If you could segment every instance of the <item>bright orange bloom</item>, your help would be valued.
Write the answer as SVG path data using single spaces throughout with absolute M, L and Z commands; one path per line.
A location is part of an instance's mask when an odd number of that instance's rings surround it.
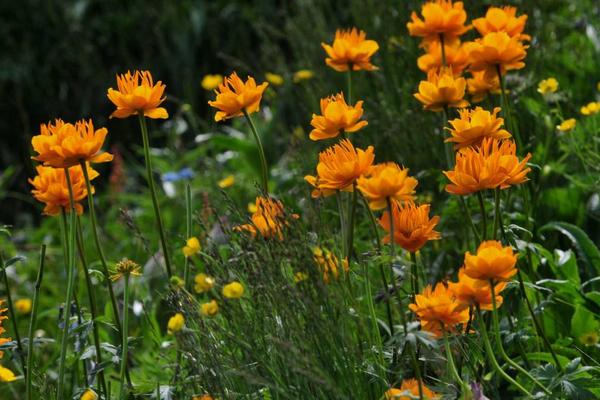
M 31 191 L 35 199 L 45 204 L 43 213 L 47 215 L 54 216 L 60 214 L 63 209 L 68 213 L 70 209 L 69 192 L 64 169 L 41 166 L 36 167 L 38 175 L 28 181 L 35 188 Z M 77 214 L 83 213 L 83 208 L 80 202 L 87 197 L 88 194 L 84 177 L 81 166 L 77 165 L 68 169 L 72 186 L 74 205 Z M 99 174 L 88 165 L 88 174 L 91 181 L 99 175 Z
M 389 389 L 385 394 L 385 400 L 409 400 L 419 397 L 419 382 L 415 379 L 406 379 L 402 381 L 400 389 L 394 388 Z M 426 400 L 433 400 L 441 398 L 439 395 L 428 388 L 423 384 L 421 384 L 423 399 Z
M 526 56 L 526 50 L 528 47 L 521 42 L 518 37 L 511 37 L 505 32 L 491 32 L 471 43 L 469 46 L 471 62 L 470 69 L 474 71 L 486 71 L 489 77 L 497 74 L 497 66 L 503 74 L 510 70 L 516 70 L 525 67 L 524 60 Z
M 470 105 L 464 98 L 466 85 L 466 80 L 462 77 L 455 78 L 450 69 L 446 68 L 437 73 L 434 71 L 428 72 L 428 80 L 420 82 L 418 92 L 413 95 L 424 105 L 424 109 L 432 111 L 441 111 L 446 107 L 450 107 L 461 108 Z
M 371 209 L 376 210 L 385 208 L 387 204 L 387 199 L 394 199 L 398 201 L 409 201 L 414 199 L 415 188 L 419 182 L 414 178 L 408 176 L 408 169 L 402 168 L 396 163 L 390 162 L 372 166 L 367 173 L 357 179 L 357 187 L 367 199 Z
M 452 71 L 455 76 L 460 75 L 470 62 L 468 46 L 462 44 L 458 38 L 445 43 L 444 48 L 445 52 L 446 64 Z M 425 45 L 426 53 L 417 59 L 417 66 L 423 71 L 427 73 L 431 71 L 438 72 L 443 67 L 442 58 L 441 46 L 439 41 L 434 41 Z
M 364 101 L 359 101 L 353 106 L 347 104 L 344 98 L 343 92 L 320 100 L 321 115 L 313 114 L 311 124 L 314 128 L 310 134 L 310 138 L 315 141 L 337 137 L 342 132 L 350 133 L 358 131 L 367 125 L 368 121 L 360 120 L 363 114 L 362 105 Z
M 518 272 L 516 267 L 517 257 L 510 246 L 503 247 L 499 241 L 491 240 L 482 242 L 479 246 L 475 255 L 473 255 L 469 252 L 465 252 L 464 267 L 464 273 L 471 278 L 482 280 L 507 281 Z
M 509 132 L 501 128 L 504 123 L 504 119 L 495 117 L 501 109 L 497 107 L 491 112 L 487 111 L 480 107 L 473 109 L 463 109 L 459 110 L 459 118 L 449 121 L 452 128 L 446 128 L 452 136 L 444 141 L 455 143 L 454 148 L 458 149 L 470 146 L 476 146 L 480 145 L 484 138 L 506 139 L 512 136 Z
M 448 285 L 449 289 L 453 292 L 457 300 L 463 304 L 466 308 L 479 305 L 480 308 L 484 310 L 493 310 L 493 305 L 491 296 L 490 283 L 485 280 L 473 279 L 466 274 L 464 268 L 459 269 L 458 283 L 449 282 Z M 503 303 L 503 298 L 498 294 L 506 288 L 506 282 L 500 282 L 494 286 L 496 297 L 496 307 L 499 307 Z
M 1 325 L 3 325 L 3 321 L 9 319 L 7 318 L 9 317 L 4 314 L 9 310 L 6 308 L 2 308 L 3 305 L 5 301 L 4 299 L 0 299 L 0 336 L 6 332 L 6 329 Z M 0 337 L 0 345 L 2 345 L 11 341 L 13 339 L 9 338 L 6 338 Z M 4 354 L 1 350 L 0 353 L 0 358 L 2 358 Z
M 490 7 L 487 11 L 485 17 L 475 19 L 471 22 L 478 32 L 483 36 L 491 32 L 505 32 L 511 37 L 516 37 L 522 40 L 531 40 L 530 36 L 523 33 L 528 16 L 524 14 L 518 17 L 516 15 L 517 10 L 516 7 L 507 6 L 503 7 Z
M 54 168 L 64 168 L 79 165 L 81 161 L 85 161 L 93 163 L 109 162 L 114 158 L 111 154 L 100 151 L 108 132 L 106 128 L 102 128 L 95 130 L 92 121 L 81 120 L 73 124 L 64 122 L 60 119 L 56 119 L 53 123 L 41 124 L 40 129 L 40 134 L 33 137 L 31 141 L 34 151 L 39 154 L 31 158 Z
M 269 84 L 265 82 L 257 86 L 255 79 L 249 75 L 245 83 L 234 71 L 230 76 L 225 78 L 224 82 L 220 84 L 217 90 L 215 90 L 216 95 L 216 99 L 207 103 L 218 110 L 215 115 L 215 121 L 221 121 L 235 117 L 242 116 L 246 112 L 250 114 L 258 111 L 263 93 Z
M 328 148 L 319 154 L 319 162 L 317 166 L 317 176 L 305 176 L 305 180 L 316 188 L 312 193 L 312 197 L 327 196 L 334 194 L 336 190 L 350 191 L 354 190 L 353 186 L 354 182 L 370 168 L 374 160 L 374 150 L 373 146 L 369 146 L 366 150 L 355 148 L 349 140 L 345 139 L 339 143 Z
M 339 271 L 338 266 L 340 265 L 337 257 L 330 251 L 324 248 L 318 247 L 313 248 L 313 258 L 318 267 L 320 268 L 323 274 L 323 280 L 325 284 L 329 284 L 332 278 L 336 281 L 339 277 Z M 344 259 L 341 265 L 345 272 L 348 273 L 349 267 L 348 260 Z
M 433 230 L 439 221 L 439 215 L 429 219 L 430 204 L 417 206 L 412 202 L 401 203 L 396 201 L 392 201 L 392 214 L 394 229 L 393 237 L 395 242 L 404 249 L 410 252 L 416 252 L 425 245 L 428 240 L 438 240 L 440 236 L 439 232 Z M 378 222 L 388 234 L 383 239 L 384 243 L 389 243 L 391 239 L 390 230 L 390 221 L 389 212 L 385 211 Z
M 488 74 L 484 71 L 471 71 L 472 77 L 467 79 L 467 89 L 473 103 L 478 103 L 484 100 L 489 93 L 496 94 L 500 93 L 500 84 L 498 74 Z
M 117 108 L 109 117 L 124 118 L 141 113 L 148 118 L 157 119 L 164 119 L 168 118 L 168 114 L 165 108 L 159 106 L 165 100 L 164 93 L 166 87 L 160 80 L 154 84 L 152 74 L 148 71 L 136 71 L 132 74 L 129 70 L 126 74 L 116 75 L 118 90 L 109 87 L 107 94 L 108 98 Z
M 469 318 L 469 312 L 456 298 L 454 294 L 445 284 L 440 282 L 436 284 L 435 289 L 432 290 L 431 285 L 427 285 L 422 294 L 415 295 L 415 303 L 409 305 L 409 309 L 415 313 L 420 321 L 422 329 L 431 333 L 439 337 L 442 335 L 442 325 L 445 331 L 454 331 L 457 325 L 467 323 Z
M 256 211 L 252 214 L 251 219 L 252 223 L 238 226 L 233 229 L 238 230 L 245 230 L 251 233 L 254 238 L 258 233 L 265 238 L 271 238 L 276 237 L 281 241 L 283 238 L 283 228 L 287 225 L 286 216 L 282 202 L 273 198 L 258 196 L 255 203 Z M 298 218 L 297 214 L 292 214 L 291 218 Z
M 463 2 L 458 2 L 452 3 L 452 0 L 435 0 L 426 2 L 422 7 L 421 12 L 423 19 L 419 18 L 416 12 L 412 12 L 411 21 L 407 23 L 407 27 L 411 36 L 423 37 L 426 40 L 437 40 L 442 34 L 445 40 L 450 40 L 459 36 L 471 29 L 471 26 L 464 25 L 467 19 L 467 15 L 463 7 Z
M 529 153 L 521 162 L 516 155 L 516 145 L 510 140 L 501 141 L 491 138 L 485 138 L 482 142 L 480 147 L 468 147 L 460 149 L 456 154 L 456 161 L 454 169 L 450 171 L 444 171 L 444 175 L 452 182 L 446 186 L 446 191 L 453 194 L 464 195 L 487 189 L 505 189 L 513 185 L 519 184 L 527 180 L 526 174 L 531 170 L 526 165 L 531 156 Z
M 333 44 L 329 45 L 324 43 L 321 44 L 328 56 L 326 59 L 326 64 L 338 72 L 348 71 L 351 67 L 353 71 L 363 70 L 371 71 L 379 69 L 371 63 L 370 57 L 380 48 L 376 41 L 366 39 L 366 32 L 353 28 L 350 30 L 337 30 Z

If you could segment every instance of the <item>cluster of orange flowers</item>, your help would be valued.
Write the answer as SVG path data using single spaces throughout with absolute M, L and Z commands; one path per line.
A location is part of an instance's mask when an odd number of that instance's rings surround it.
M 11 338 L 1 337 L 6 331 L 2 325 L 4 320 L 7 320 L 8 318 L 5 314 L 8 308 L 1 308 L 5 300 L 0 300 L 0 346 L 11 341 Z M 16 380 L 16 376 L 14 374 L 11 370 L 0 365 L 0 382 L 11 382 Z M 3 357 L 4 353 L 0 350 L 0 359 Z

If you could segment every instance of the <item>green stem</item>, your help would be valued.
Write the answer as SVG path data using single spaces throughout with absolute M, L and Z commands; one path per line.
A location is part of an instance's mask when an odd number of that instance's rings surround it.
M 518 148 L 521 148 L 522 142 L 518 129 L 514 123 L 512 116 L 512 112 L 507 96 L 505 88 L 504 77 L 503 77 L 500 65 L 496 65 L 496 70 L 499 81 L 501 93 L 501 99 L 502 105 L 505 109 L 505 114 L 507 117 L 507 126 L 512 134 L 513 134 L 516 140 Z
M 376 244 L 378 252 L 381 253 L 382 246 L 381 243 L 381 239 L 379 233 L 375 216 L 373 212 L 369 206 L 367 199 L 366 199 L 359 190 L 359 194 L 368 213 L 370 222 L 371 228 L 376 239 Z
M 501 214 L 500 207 L 500 198 L 501 200 L 500 188 L 496 188 L 494 194 L 495 209 L 494 216 L 494 222 L 493 226 L 492 239 L 495 240 L 497 239 L 498 229 L 500 219 L 501 221 L 500 212 Z
M 423 400 L 423 395 L 422 376 L 419 363 L 418 364 L 417 353 L 417 349 L 415 344 L 415 346 L 411 345 L 411 349 L 409 351 L 411 354 L 411 359 L 418 384 L 418 390 L 419 400 Z
M 397 284 L 394 269 L 394 263 L 396 258 L 395 243 L 394 239 L 395 239 L 394 221 L 392 211 L 392 203 L 389 197 L 386 200 L 389 217 L 390 233 L 389 231 L 390 239 L 390 247 L 391 265 L 390 263 L 391 271 L 391 277 L 393 289 L 394 292 L 397 297 L 400 306 L 402 303 L 402 298 Z M 414 304 L 415 298 L 413 295 L 412 301 Z M 405 333 L 406 331 L 406 325 L 405 327 Z
M 459 195 L 458 197 L 461 204 L 469 222 L 477 243 L 481 243 L 481 238 L 473 220 L 472 215 L 468 207 L 468 205 L 465 201 L 463 197 L 464 196 Z
M 521 391 L 528 398 L 532 398 L 532 394 L 515 380 L 508 375 L 500 366 L 495 358 L 495 354 L 490 342 L 485 324 L 480 311 L 479 307 L 478 305 L 476 310 L 477 316 L 478 324 L 481 330 L 481 336 L 484 342 L 484 346 L 489 359 L 493 367 L 498 373 L 501 376 L 508 382 L 513 385 Z
M 499 323 L 498 320 L 494 280 L 489 280 L 492 302 L 492 320 L 495 337 L 500 353 L 504 360 L 510 365 L 522 373 L 526 376 L 549 395 L 553 394 L 547 388 L 522 367 L 511 359 L 507 354 L 504 349 L 500 335 Z
M 40 257 L 37 277 L 32 302 L 32 309 L 28 333 L 27 361 L 26 388 L 26 400 L 32 400 L 32 378 L 33 356 L 34 340 L 33 338 L 37 317 L 39 298 L 39 294 L 41 287 L 43 275 L 46 249 L 46 245 L 42 244 L 40 251 Z
M 444 149 L 444 154 L 446 159 L 446 163 L 449 170 L 453 169 L 455 160 L 454 146 L 452 142 L 442 142 Z M 444 132 L 449 120 L 449 110 L 448 105 L 444 105 L 443 110 L 443 119 L 442 132 Z M 444 136 L 442 133 L 442 137 Z
M 143 141 L 144 154 L 146 167 L 147 178 L 152 200 L 157 226 L 159 231 L 160 239 L 168 277 L 171 278 L 172 274 L 171 263 L 167 243 L 166 236 L 162 220 L 160 208 L 157 196 L 153 177 L 152 164 L 150 154 L 150 148 L 148 135 L 148 131 L 143 111 L 138 114 Z
M 353 250 L 354 223 L 357 201 L 357 194 L 358 190 L 355 183 L 353 183 L 353 190 L 351 207 L 349 215 L 349 223 L 347 227 L 348 232 L 346 236 L 347 240 L 346 253 L 346 257 L 349 261 L 352 256 Z
M 10 285 L 6 271 L 4 263 L 4 258 L 0 252 L 0 264 L 2 267 L 2 274 L 6 292 L 7 301 L 7 305 L 11 322 L 15 337 L 17 345 L 17 351 L 21 362 L 21 366 L 26 376 L 29 375 L 28 370 L 26 368 L 26 363 L 21 339 L 18 328 L 16 313 L 15 313 L 11 294 Z
M 372 292 L 368 271 L 366 266 L 363 262 L 363 270 L 365 285 L 365 290 L 367 298 L 367 301 L 373 327 L 374 332 L 376 339 L 378 348 L 378 352 L 379 364 L 384 371 L 385 369 L 385 363 L 383 357 L 384 347 L 381 338 L 377 321 L 377 317 L 373 303 Z
M 120 371 L 120 380 L 121 384 L 120 393 L 120 400 L 126 399 L 127 386 L 125 379 L 125 371 L 127 370 L 128 348 L 128 331 L 129 287 L 129 274 L 127 273 L 124 277 L 124 293 L 123 316 L 122 344 L 121 364 Z
M 417 262 L 416 255 L 414 252 L 410 252 L 411 265 L 412 285 L 413 294 L 413 298 L 420 292 L 419 285 L 419 279 Z
M 261 169 L 262 187 L 266 195 L 269 193 L 268 184 L 268 166 L 263 146 L 259 135 L 253 121 L 248 112 L 244 108 L 243 113 L 250 126 L 250 127 L 258 148 L 261 165 Z
M 448 366 L 455 380 L 456 380 L 460 387 L 464 397 L 464 395 L 470 393 L 470 389 L 468 385 L 463 381 L 456 367 L 454 360 L 445 328 L 442 322 L 441 328 L 443 335 L 444 340 L 444 344 Z
M 189 183 L 187 183 L 186 186 L 186 240 L 192 237 L 192 198 L 191 187 Z M 189 257 L 185 257 L 184 266 L 184 286 L 187 290 L 190 286 L 190 284 Z
M 67 268 L 67 288 L 64 311 L 63 326 L 61 338 L 61 347 L 59 361 L 59 369 L 57 395 L 58 399 L 68 398 L 64 394 L 64 378 L 66 367 L 66 356 L 68 344 L 68 339 L 70 316 L 70 306 L 73 295 L 73 289 L 75 277 L 75 239 L 76 211 L 74 205 L 74 199 L 70 175 L 68 166 L 64 171 L 69 194 L 70 214 L 68 232 L 68 240 L 65 246 L 68 255 Z M 65 231 L 68 227 L 64 227 Z
M 478 191 L 477 194 L 480 210 L 482 218 L 482 239 L 486 241 L 487 235 L 487 214 L 486 212 L 484 199 L 481 191 Z
M 345 255 L 346 253 L 345 247 L 346 241 L 345 239 L 346 227 L 344 215 L 344 211 L 341 193 L 338 189 L 336 192 L 336 197 L 340 222 L 341 240 L 342 254 Z

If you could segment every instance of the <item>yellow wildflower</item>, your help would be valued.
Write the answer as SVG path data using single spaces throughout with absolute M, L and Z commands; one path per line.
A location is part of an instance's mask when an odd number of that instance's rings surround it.
M 216 89 L 223 81 L 223 76 L 219 74 L 208 74 L 203 77 L 201 83 L 202 88 L 208 91 L 211 91 Z
M 200 311 L 203 316 L 212 317 L 213 317 L 218 313 L 219 309 L 218 303 L 217 303 L 214 299 L 209 302 L 201 304 Z
M 235 176 L 233 175 L 228 175 L 228 176 L 220 180 L 217 184 L 219 188 L 224 189 L 232 186 L 235 182 Z
M 19 314 L 29 314 L 32 308 L 32 303 L 31 299 L 26 298 L 24 299 L 20 299 L 15 302 L 15 308 Z
M 0 382 L 12 382 L 16 380 L 17 379 L 15 375 L 11 370 L 0 365 Z
M 275 86 L 280 86 L 284 83 L 284 79 L 281 75 L 274 73 L 269 72 L 265 73 L 265 79 L 271 84 Z
M 539 83 L 537 91 L 543 95 L 549 94 L 550 93 L 554 93 L 558 90 L 559 84 L 557 80 L 555 78 L 551 77 L 552 78 L 545 79 L 539 82 Z
M 561 122 L 557 127 L 557 129 L 561 132 L 567 132 L 575 128 L 577 122 L 575 118 L 571 118 Z
M 293 81 L 294 83 L 298 83 L 304 80 L 308 80 L 313 78 L 314 74 L 313 71 L 307 69 L 303 69 L 295 72 L 293 76 Z
M 168 322 L 167 329 L 168 334 L 173 334 L 178 332 L 182 330 L 185 324 L 185 320 L 184 316 L 180 313 L 177 313 L 171 317 Z
M 191 237 L 187 239 L 186 244 L 182 249 L 183 252 L 186 257 L 190 257 L 195 254 L 199 253 L 201 250 L 201 245 L 199 240 L 195 237 Z
M 204 273 L 200 273 L 195 276 L 195 283 L 194 290 L 198 293 L 203 293 L 208 291 L 212 289 L 214 285 L 215 281 L 214 278 L 213 278 L 209 276 Z
M 234 281 L 224 286 L 222 290 L 223 295 L 227 298 L 234 299 L 241 298 L 244 292 L 244 288 L 242 284 L 236 281 Z

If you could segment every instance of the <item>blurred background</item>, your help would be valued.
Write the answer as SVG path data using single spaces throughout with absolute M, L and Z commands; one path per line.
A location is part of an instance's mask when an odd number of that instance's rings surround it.
M 282 76 L 282 85 L 271 84 L 264 99 L 263 114 L 257 121 L 265 141 L 272 174 L 280 191 L 306 197 L 309 189 L 302 181 L 303 174 L 311 173 L 320 145 L 308 141 L 310 115 L 318 110 L 318 99 L 345 88 L 344 76 L 326 67 L 321 42 L 331 42 L 336 29 L 357 26 L 381 44 L 373 62 L 381 68 L 380 72 L 355 74 L 354 98 L 364 99 L 369 129 L 355 137 L 359 145 L 375 144 L 378 160 L 393 160 L 404 164 L 421 177 L 420 191 L 425 195 L 439 195 L 444 181 L 439 172 L 445 163 L 437 152 L 443 116 L 424 111 L 412 96 L 424 74 L 417 69 L 418 40 L 407 35 L 406 23 L 412 11 L 420 9 L 421 1 L 389 0 L 267 0 L 157 1 L 85 0 L 46 1 L 24 0 L 18 3 L 0 1 L 0 203 L 0 221 L 5 224 L 34 225 L 40 221 L 41 206 L 31 199 L 27 179 L 34 175 L 29 139 L 39 131 L 39 124 L 58 117 L 70 121 L 91 117 L 96 125 L 109 128 L 108 148 L 117 155 L 117 162 L 99 167 L 103 175 L 96 182 L 103 193 L 135 192 L 141 166 L 140 139 L 135 119 L 114 121 L 108 118 L 113 109 L 106 97 L 107 88 L 116 85 L 115 74 L 135 69 L 146 69 L 166 84 L 168 121 L 153 122 L 152 144 L 159 159 L 155 170 L 162 175 L 188 168 L 203 178 L 198 184 L 208 186 L 233 173 L 251 189 L 256 166 L 255 149 L 241 121 L 217 125 L 206 102 L 215 95 L 201 87 L 202 77 L 208 74 L 228 75 L 233 69 L 242 75 L 250 74 L 263 81 L 267 72 Z M 509 88 L 518 100 L 515 109 L 528 142 L 528 150 L 535 151 L 537 131 L 554 128 L 555 120 L 548 120 L 548 106 L 536 91 L 539 80 L 552 76 L 560 82 L 560 104 L 563 117 L 579 116 L 579 107 L 597 98 L 600 75 L 600 3 L 596 0 L 525 0 L 509 2 L 529 17 L 526 30 L 532 37 L 526 68 L 509 76 Z M 577 179 L 570 179 L 567 166 L 547 178 L 556 185 L 553 192 L 539 198 L 549 202 L 539 212 L 560 213 L 563 220 L 589 225 L 595 223 L 599 166 L 588 165 Z M 490 4 L 498 5 L 506 2 L 465 1 L 470 19 L 482 16 Z M 294 80 L 294 73 L 300 70 L 312 71 L 312 78 Z M 572 163 L 580 166 L 587 162 L 574 156 Z

